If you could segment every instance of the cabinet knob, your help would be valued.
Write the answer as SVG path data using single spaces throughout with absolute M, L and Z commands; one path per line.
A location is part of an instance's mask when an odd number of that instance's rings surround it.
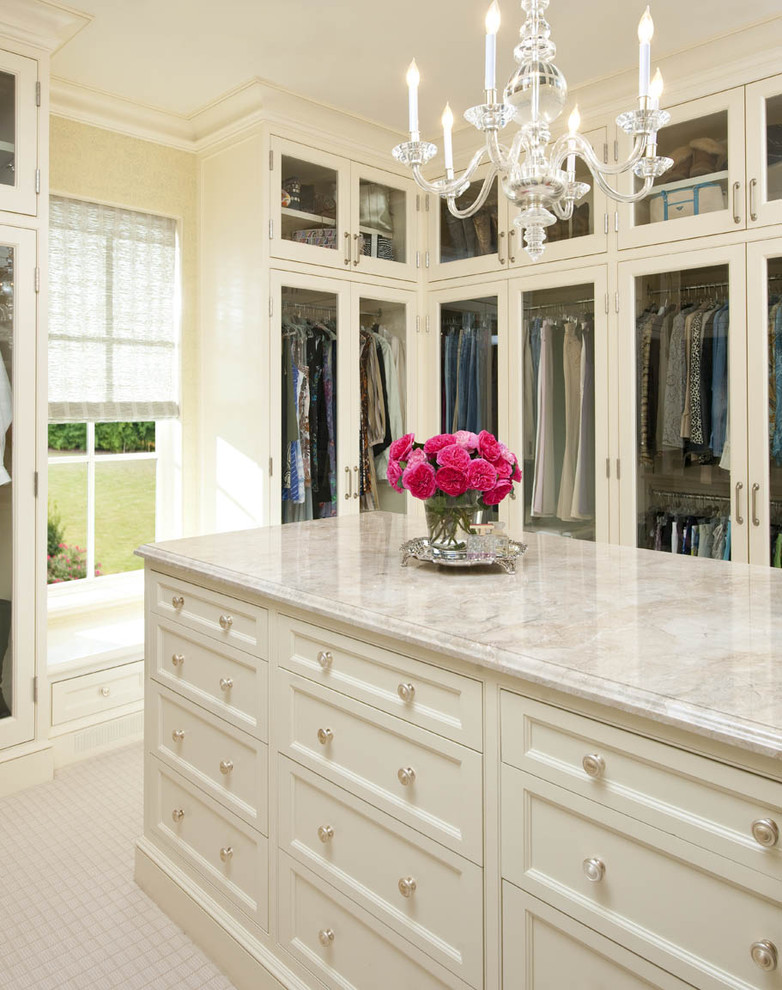
M 172 731 L 172 740 L 176 743 L 180 742 L 184 739 L 185 735 L 185 730 L 181 729 L 176 729 Z
M 219 766 L 220 772 L 224 775 L 229 775 L 234 768 L 234 763 L 230 760 L 221 760 Z
M 407 767 L 405 768 L 400 768 L 397 775 L 400 783 L 404 786 L 409 786 L 415 781 L 416 773 L 412 767 Z
M 180 666 L 184 663 L 185 657 L 182 653 L 174 653 L 171 658 L 172 665 L 176 667 Z
M 233 617 L 230 615 L 220 615 L 219 620 L 219 625 L 224 631 L 228 631 L 232 627 L 233 621 Z
M 100 689 L 100 693 L 102 697 L 109 697 L 111 692 L 110 687 L 106 686 L 102 686 Z
M 778 959 L 778 952 L 774 943 L 769 940 L 762 940 L 752 944 L 750 951 L 751 957 L 757 966 L 764 971 L 769 972 L 777 969 Z
M 400 892 L 404 897 L 409 898 L 414 894 L 417 888 L 416 880 L 412 877 L 407 877 L 399 879 L 398 886 Z
M 753 837 L 761 846 L 769 848 L 775 846 L 779 839 L 779 829 L 777 823 L 773 820 L 769 818 L 763 818 L 753 822 L 751 828 Z
M 323 947 L 328 947 L 334 942 L 335 936 L 334 931 L 329 928 L 325 929 L 321 929 L 318 934 L 318 940 Z
M 317 660 L 320 666 L 325 670 L 331 668 L 333 661 L 333 654 L 329 651 L 319 651 L 317 655 Z
M 327 843 L 334 837 L 334 828 L 328 824 L 319 826 L 317 831 L 318 837 L 322 843 Z
M 334 737 L 333 731 L 329 728 L 319 728 L 317 734 L 318 741 L 321 745 L 325 745 L 331 742 Z
M 409 683 L 399 683 L 397 690 L 398 694 L 402 701 L 407 703 L 412 702 L 415 694 L 415 688 L 413 684 Z
M 604 774 L 605 768 L 605 762 L 602 756 L 595 754 L 586 754 L 582 760 L 582 766 L 587 775 L 593 778 L 599 778 Z
M 182 809 L 174 809 L 172 812 L 172 818 L 175 823 L 180 823 L 183 819 L 185 814 Z
M 225 692 L 229 691 L 233 686 L 233 682 L 232 678 L 228 677 L 221 677 L 219 683 L 220 689 Z
M 177 610 L 181 609 L 184 605 L 184 596 L 174 595 L 172 598 L 172 604 L 173 608 Z
M 233 855 L 233 849 L 231 846 L 227 846 L 220 849 L 220 858 L 223 863 L 227 863 L 231 859 Z
M 600 882 L 604 877 L 606 869 L 605 864 L 599 858 L 593 857 L 584 860 L 582 866 L 586 877 L 592 882 Z

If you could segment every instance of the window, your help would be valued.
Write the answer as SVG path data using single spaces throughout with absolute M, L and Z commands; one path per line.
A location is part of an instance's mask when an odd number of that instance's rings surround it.
M 50 584 L 95 579 L 141 569 L 143 562 L 132 553 L 136 547 L 161 536 L 161 476 L 173 462 L 171 421 L 179 416 L 179 270 L 176 220 L 60 197 L 52 197 L 50 213 L 49 413 L 49 496 L 48 567 Z

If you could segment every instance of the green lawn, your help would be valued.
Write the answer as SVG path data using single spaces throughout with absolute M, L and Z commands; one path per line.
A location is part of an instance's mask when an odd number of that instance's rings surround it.
M 139 544 L 155 540 L 155 488 L 156 460 L 102 462 L 98 457 L 96 465 L 95 487 L 96 509 L 96 562 L 101 574 L 117 573 L 143 568 L 143 561 L 132 554 Z M 83 464 L 49 463 L 49 505 L 59 513 L 64 527 L 64 543 L 86 548 L 87 538 L 86 498 L 87 486 L 87 466 Z

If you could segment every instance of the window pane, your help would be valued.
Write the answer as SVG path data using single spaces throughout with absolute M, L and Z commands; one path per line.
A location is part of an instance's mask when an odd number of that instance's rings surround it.
M 125 460 L 105 459 L 97 456 L 95 470 L 95 576 L 142 569 L 143 561 L 133 553 L 140 544 L 155 541 L 156 473 L 156 459 Z
M 87 518 L 87 465 L 83 463 L 57 463 L 56 452 L 50 451 L 47 550 L 49 584 L 86 578 Z
M 155 451 L 155 422 L 123 422 L 121 423 L 98 423 L 95 427 L 95 447 L 96 453 L 125 453 L 142 452 L 147 453 Z
M 50 457 L 69 453 L 81 453 L 87 450 L 87 428 L 85 423 L 64 423 L 62 424 L 49 424 L 48 429 L 48 443 Z

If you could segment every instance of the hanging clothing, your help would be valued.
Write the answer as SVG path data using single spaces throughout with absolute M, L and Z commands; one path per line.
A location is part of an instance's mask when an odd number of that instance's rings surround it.
M 591 324 L 586 324 L 582 329 L 582 339 L 580 377 L 580 413 L 578 451 L 571 515 L 574 519 L 585 520 L 594 518 L 595 512 L 595 418 L 594 367 L 594 332 Z
M 497 383 L 495 331 L 489 320 L 468 311 L 453 319 L 460 320 L 461 325 L 446 319 L 442 330 L 441 353 L 442 408 L 441 413 L 441 429 L 449 433 L 464 429 L 477 433 L 484 429 L 496 433 L 496 395 Z
M 564 397 L 565 407 L 565 445 L 556 514 L 561 520 L 570 520 L 572 516 L 581 414 L 581 367 L 582 341 L 576 333 L 576 322 L 565 323 L 563 347 Z
M 531 514 L 535 516 L 549 516 L 554 514 L 556 506 L 555 498 L 554 401 L 554 356 L 552 339 L 554 332 L 552 321 L 546 320 L 541 327 L 541 342 L 537 397 L 538 417 L 536 439 L 535 462 Z

